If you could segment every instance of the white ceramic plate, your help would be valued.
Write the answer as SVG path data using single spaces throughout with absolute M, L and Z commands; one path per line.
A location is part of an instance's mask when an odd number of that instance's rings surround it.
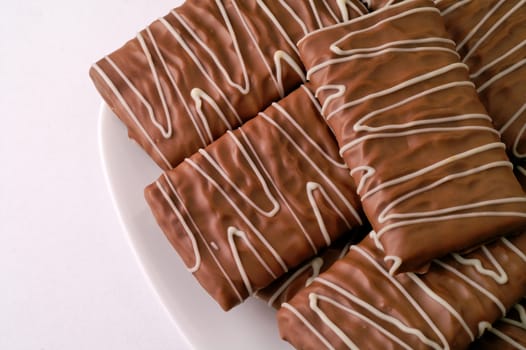
M 275 312 L 260 301 L 251 299 L 226 314 L 203 290 L 185 267 L 180 259 L 156 224 L 143 197 L 143 189 L 161 174 L 160 168 L 135 144 L 128 139 L 126 129 L 106 105 L 102 104 L 99 118 L 99 139 L 102 162 L 108 186 L 116 210 L 131 246 L 146 276 L 180 332 L 195 350 L 221 349 L 236 350 L 271 350 L 291 349 L 289 345 L 280 340 L 275 319 Z

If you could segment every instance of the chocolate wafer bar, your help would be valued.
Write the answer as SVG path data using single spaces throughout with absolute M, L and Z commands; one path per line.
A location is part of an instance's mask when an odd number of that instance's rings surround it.
M 408 0 L 338 25 L 311 33 L 299 43 L 300 52 L 316 95 L 322 103 L 322 110 L 338 141 L 341 154 L 350 168 L 366 214 L 371 222 L 377 242 L 383 246 L 392 273 L 408 271 L 425 271 L 430 260 L 454 251 L 459 251 L 524 227 L 526 220 L 526 199 L 520 186 L 513 174 L 513 167 L 490 117 L 478 98 L 474 85 L 469 79 L 468 67 L 461 62 L 453 41 L 449 39 L 440 12 L 430 0 Z
M 160 226 L 189 269 L 208 292 L 226 310 L 241 302 L 256 291 L 267 286 L 282 275 L 313 256 L 354 227 L 362 224 L 359 200 L 348 169 L 339 156 L 336 142 L 320 114 L 317 102 L 309 90 L 303 87 L 273 105 L 235 131 L 228 133 L 163 175 L 145 190 L 145 196 Z
M 526 28 L 526 2 L 519 0 L 480 0 L 476 1 L 434 0 L 444 18 L 448 32 L 457 44 L 456 48 L 463 60 L 470 67 L 470 77 L 476 86 L 482 102 L 489 112 L 497 129 L 501 134 L 503 142 L 508 146 L 508 150 L 513 162 L 523 166 L 526 162 Z M 374 10 L 400 1 L 373 1 L 370 8 Z
M 312 284 L 298 294 L 277 313 L 281 336 L 299 349 L 434 349 L 465 349 L 496 321 L 505 316 L 507 310 L 520 300 L 526 292 L 526 234 L 501 239 L 463 255 L 454 254 L 439 260 L 434 260 L 428 272 L 423 275 L 408 273 L 391 276 L 382 251 L 375 247 L 374 241 L 369 237 L 356 246 L 352 246 L 348 255 L 334 264 L 331 268 L 314 280 Z
M 357 0 L 342 1 L 332 0 L 315 1 L 206 0 L 202 1 L 188 1 L 150 25 L 122 47 L 99 61 L 91 68 L 90 75 L 103 98 L 119 118 L 126 124 L 130 136 L 164 169 L 169 169 L 225 133 L 237 127 L 300 85 L 304 79 L 304 69 L 300 62 L 295 43 L 310 31 L 353 18 L 367 12 L 366 8 Z
M 442 0 L 436 4 L 442 11 L 447 27 L 452 37 L 457 43 L 457 49 L 465 63 L 470 67 L 470 78 L 474 81 L 481 99 L 487 109 L 509 150 L 512 160 L 522 163 L 526 162 L 526 6 L 526 2 L 522 0 L 503 0 L 458 1 Z

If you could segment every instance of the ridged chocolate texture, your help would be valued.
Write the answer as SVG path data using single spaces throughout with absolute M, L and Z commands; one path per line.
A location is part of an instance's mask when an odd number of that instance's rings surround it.
M 130 136 L 164 169 L 169 169 L 225 133 L 251 118 L 266 107 L 300 85 L 305 77 L 295 43 L 308 32 L 366 13 L 365 7 L 357 0 L 346 1 L 328 0 L 316 1 L 204 0 L 190 1 L 150 25 L 122 47 L 96 63 L 90 70 L 90 75 L 103 98 L 120 119 L 126 124 Z
M 496 322 L 492 327 L 487 329 L 483 337 L 482 337 L 471 345 L 470 350 L 522 350 L 526 349 L 526 298 L 523 298 L 520 302 L 513 307 L 504 318 Z
M 348 233 L 325 249 L 318 255 L 295 269 L 282 276 L 267 287 L 256 292 L 255 296 L 264 301 L 270 306 L 278 310 L 284 302 L 288 302 L 296 294 L 311 283 L 318 275 L 326 270 L 335 262 L 346 254 L 352 244 L 357 244 L 370 230 L 367 225 L 354 229 Z
M 459 251 L 523 227 L 526 222 L 526 200 L 505 152 L 505 147 L 477 95 L 473 83 L 469 81 L 467 66 L 459 61 L 454 42 L 449 39 L 439 12 L 431 1 L 411 0 L 384 8 L 346 23 L 312 33 L 300 42 L 299 47 L 313 87 L 323 106 L 322 110 L 338 141 L 341 154 L 350 168 L 366 213 L 375 231 L 375 236 L 383 246 L 392 272 L 425 271 L 428 261 L 454 251 Z
M 319 111 L 319 105 L 308 89 L 303 87 L 276 103 L 234 132 L 229 132 L 173 169 L 167 172 L 145 190 L 145 196 L 160 226 L 189 269 L 209 293 L 226 310 L 241 302 L 255 291 L 265 287 L 292 268 L 312 257 L 354 227 L 362 224 L 359 200 L 347 167 L 338 155 L 337 146 Z
M 498 0 L 463 1 L 451 0 L 435 0 L 436 5 L 440 9 L 445 21 L 447 29 L 451 36 L 457 43 L 457 50 L 471 70 L 470 77 L 476 84 L 483 103 L 492 117 L 496 128 L 500 131 L 503 142 L 507 145 L 509 153 L 517 168 L 516 172 L 525 173 L 526 159 L 526 35 L 526 28 L 523 24 L 526 20 L 526 2 L 517 0 L 508 1 Z M 376 10 L 382 7 L 401 2 L 401 0 L 389 1 L 379 1 L 371 0 L 368 5 L 371 10 Z
M 423 275 L 408 273 L 391 276 L 384 261 L 382 252 L 376 248 L 370 236 L 356 246 L 352 246 L 350 252 L 319 277 L 308 287 L 299 293 L 277 313 L 281 336 L 299 349 L 427 349 L 465 349 L 488 327 L 506 314 L 506 310 L 519 301 L 526 292 L 526 234 L 497 239 L 499 240 L 461 256 L 455 254 L 433 262 L 428 272 Z M 456 231 L 461 234 L 460 228 Z
M 448 30 L 457 44 L 457 49 L 465 63 L 470 67 L 470 77 L 477 86 L 477 90 L 483 103 L 492 117 L 496 128 L 501 134 L 503 142 L 507 144 L 512 161 L 518 165 L 526 165 L 526 5 L 526 1 L 520 0 L 488 0 L 466 1 L 441 0 L 436 3 L 441 10 Z

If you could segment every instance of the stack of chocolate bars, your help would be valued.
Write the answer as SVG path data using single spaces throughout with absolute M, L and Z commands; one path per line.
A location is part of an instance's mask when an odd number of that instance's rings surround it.
M 254 295 L 278 310 L 277 320 L 282 338 L 298 349 L 526 349 L 526 228 L 526 86 L 526 0 L 412 0 L 398 1 L 188 0 L 93 66 L 89 73 L 105 101 L 127 127 L 129 134 L 159 166 L 159 179 L 145 188 L 145 198 L 164 233 L 188 269 L 223 309 L 228 310 Z

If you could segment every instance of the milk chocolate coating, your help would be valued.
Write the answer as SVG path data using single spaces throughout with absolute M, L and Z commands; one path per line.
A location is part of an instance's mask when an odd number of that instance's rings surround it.
M 363 239 L 370 230 L 367 224 L 349 232 L 321 252 L 320 254 L 304 263 L 295 269 L 282 276 L 267 287 L 256 292 L 255 296 L 264 301 L 270 306 L 278 310 L 283 303 L 287 302 L 291 299 L 300 291 L 307 286 L 321 273 L 325 271 L 335 262 L 347 253 L 351 245 L 356 244 Z
M 255 291 L 265 287 L 292 268 L 314 256 L 322 249 L 354 227 L 362 224 L 359 199 L 348 170 L 338 154 L 336 144 L 319 111 L 319 105 L 308 89 L 302 87 L 272 106 L 234 132 L 230 132 L 163 175 L 145 190 L 145 196 L 160 226 L 185 263 L 206 290 L 226 310 L 241 302 Z
M 424 271 L 429 261 L 453 251 L 460 251 L 504 234 L 517 230 L 525 225 L 526 205 L 524 194 L 513 174 L 513 168 L 505 152 L 505 147 L 477 95 L 473 83 L 469 81 L 467 66 L 459 62 L 454 43 L 449 39 L 440 14 L 431 1 L 410 0 L 377 11 L 346 23 L 312 33 L 299 42 L 300 52 L 315 91 L 323 106 L 322 110 L 338 141 L 340 150 L 357 184 L 365 212 L 386 252 L 386 259 L 394 272 Z
M 90 75 L 104 100 L 128 128 L 129 134 L 163 169 L 169 169 L 225 133 L 251 118 L 271 103 L 298 87 L 305 77 L 295 43 L 310 31 L 367 13 L 366 8 L 357 0 L 348 1 L 344 4 L 337 0 L 311 1 L 205 0 L 190 1 L 150 25 L 122 47 L 96 63 L 90 70 Z
M 483 336 L 471 345 L 470 349 L 475 350 L 515 350 L 519 349 L 521 350 L 526 348 L 526 298 L 523 298 L 520 302 L 513 307 L 504 318 L 496 322 L 491 328 L 487 329 Z
M 281 336 L 299 349 L 344 349 L 356 347 L 362 349 L 444 349 L 448 344 L 450 349 L 465 349 L 479 336 L 481 332 L 506 314 L 506 310 L 519 301 L 526 292 L 526 233 L 498 240 L 464 255 L 452 255 L 433 262 L 428 272 L 423 275 L 408 273 L 391 276 L 385 263 L 383 253 L 376 248 L 372 238 L 367 238 L 356 246 L 352 246 L 349 253 L 281 308 L 277 315 Z
M 477 90 L 483 103 L 492 117 L 496 128 L 501 132 L 503 142 L 507 144 L 511 158 L 515 162 L 526 162 L 526 6 L 522 0 L 501 1 L 497 0 L 484 0 L 464 2 L 460 3 L 452 0 L 444 0 L 437 3 L 443 14 L 446 26 L 452 37 L 457 43 L 457 49 L 461 55 L 463 60 L 470 68 L 470 77 L 477 86 Z
M 508 146 L 509 153 L 514 163 L 524 163 L 526 159 L 526 28 L 526 7 L 522 1 L 518 0 L 503 1 L 497 0 L 460 1 L 454 0 L 435 1 L 443 16 L 448 31 L 457 44 L 457 49 L 463 60 L 470 67 L 470 77 L 476 85 L 482 102 L 492 117 L 496 128 L 501 132 L 503 142 Z M 378 1 L 372 0 L 369 8 L 373 10 L 402 1 Z

